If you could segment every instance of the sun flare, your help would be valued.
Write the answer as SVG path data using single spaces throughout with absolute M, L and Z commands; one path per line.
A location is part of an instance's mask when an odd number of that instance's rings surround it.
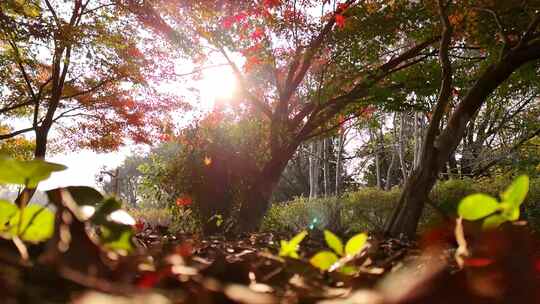
M 234 75 L 230 69 L 225 67 L 220 67 L 209 69 L 204 71 L 200 86 L 201 98 L 201 106 L 207 109 L 211 109 L 216 102 L 225 102 L 231 99 L 235 94 L 237 86 L 236 80 Z

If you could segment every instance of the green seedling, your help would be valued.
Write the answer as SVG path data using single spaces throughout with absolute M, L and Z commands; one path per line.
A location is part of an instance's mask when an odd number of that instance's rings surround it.
M 365 247 L 368 237 L 367 233 L 361 233 L 350 238 L 344 246 L 340 238 L 330 231 L 324 229 L 324 235 L 327 245 L 334 251 L 321 251 L 316 254 L 310 259 L 310 263 L 314 266 L 324 271 L 328 270 L 341 258 L 346 258 L 354 256 L 361 252 Z M 348 268 L 343 267 L 347 271 L 348 273 Z
M 485 229 L 495 229 L 503 223 L 519 220 L 520 214 L 520 207 L 525 199 L 529 189 L 529 180 L 528 176 L 522 175 L 515 179 L 509 187 L 500 195 L 501 199 L 500 203 L 495 197 L 480 193 L 470 195 L 462 199 L 458 207 L 458 215 L 466 220 L 473 221 L 483 219 L 482 226 Z
M 306 231 L 302 231 L 295 236 L 289 241 L 283 240 L 281 240 L 280 245 L 280 249 L 279 256 L 283 257 L 287 257 L 297 259 L 299 258 L 298 252 L 299 246 L 302 241 L 308 233 Z

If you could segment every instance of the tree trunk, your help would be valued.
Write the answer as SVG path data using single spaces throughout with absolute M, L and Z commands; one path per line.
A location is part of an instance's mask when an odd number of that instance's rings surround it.
M 311 143 L 311 152 L 309 160 L 309 165 L 310 187 L 310 191 L 309 198 L 311 199 L 319 197 L 320 193 L 320 183 L 319 179 L 320 175 L 320 169 L 322 149 L 322 141 L 315 141 Z
M 384 189 L 387 191 L 389 191 L 392 185 L 391 182 L 392 176 L 392 172 L 395 162 L 395 158 L 396 154 L 394 152 L 393 154 L 391 150 L 390 151 L 392 154 L 391 160 L 389 165 L 387 169 L 386 177 L 386 181 Z
M 339 142 L 338 147 L 336 164 L 335 177 L 335 195 L 338 196 L 340 195 L 341 186 L 341 182 L 342 166 L 343 168 L 342 162 L 342 158 L 344 146 L 345 136 L 345 132 L 342 130 L 340 133 Z
M 399 159 L 401 172 L 402 174 L 402 183 L 400 184 L 404 184 L 408 176 L 407 167 L 405 162 L 404 151 L 404 132 L 405 122 L 404 124 L 405 118 L 406 113 L 401 113 L 400 118 L 399 134 L 398 143 L 398 151 L 397 151 Z
M 324 195 L 325 197 L 330 195 L 331 191 L 330 190 L 330 164 L 329 166 L 330 159 L 329 157 L 331 144 L 329 138 L 325 138 L 323 141 L 323 181 Z
M 289 160 L 296 150 L 296 146 L 285 149 L 280 155 L 270 160 L 264 167 L 261 173 L 251 186 L 249 190 L 247 191 L 245 200 L 240 209 L 239 216 L 238 229 L 242 232 L 248 232 L 255 231 L 260 225 L 265 214 L 269 207 L 271 194 L 277 185 L 282 174 Z
M 484 103 L 488 97 L 522 65 L 532 60 L 538 60 L 540 56 L 540 42 L 533 45 L 525 45 L 520 48 L 512 49 L 500 61 L 493 64 L 486 69 L 453 112 L 445 128 L 440 133 L 439 128 L 440 119 L 435 116 L 446 105 L 444 101 L 449 99 L 447 95 L 444 99 L 440 96 L 425 138 L 419 165 L 408 180 L 397 205 L 385 228 L 386 235 L 393 237 L 405 237 L 411 239 L 415 237 L 416 230 L 424 205 L 441 169 L 446 163 L 464 136 L 467 124 Z M 441 86 L 441 92 L 445 91 L 446 95 L 452 94 L 447 86 L 444 91 L 446 75 Z

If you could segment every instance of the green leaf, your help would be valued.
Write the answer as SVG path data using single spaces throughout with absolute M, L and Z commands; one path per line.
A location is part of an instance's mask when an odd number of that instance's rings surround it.
M 4 200 L 0 200 L 0 230 L 2 230 L 9 221 L 18 211 L 18 209 L 16 205 L 10 202 Z
M 500 206 L 496 199 L 488 195 L 479 193 L 466 196 L 459 204 L 458 208 L 458 212 L 459 216 L 471 221 L 480 219 L 484 217 L 493 213 L 498 210 Z
M 519 206 L 515 206 L 512 204 L 507 202 L 503 202 L 501 203 L 500 204 L 500 209 L 503 211 L 499 214 L 502 216 L 507 220 L 510 221 L 514 221 L 519 219 L 520 213 Z
M 519 207 L 525 199 L 529 190 L 529 176 L 523 175 L 515 179 L 512 183 L 506 190 L 506 191 L 501 194 L 502 201 L 509 203 L 515 207 Z
M 307 231 L 302 231 L 292 238 L 289 242 L 289 244 L 296 247 L 299 246 L 299 245 L 307 235 L 308 234 Z
M 304 239 L 307 234 L 306 230 L 302 232 L 298 234 L 289 241 L 281 240 L 280 245 L 280 249 L 279 256 L 286 257 L 288 257 L 298 259 L 299 257 L 298 253 L 297 253 L 299 246 L 300 242 Z
M 496 228 L 508 220 L 507 218 L 499 214 L 494 214 L 484 219 L 482 227 L 484 229 L 492 229 Z
M 338 261 L 338 256 L 334 253 L 330 251 L 321 251 L 316 254 L 310 259 L 310 263 L 314 266 L 322 270 L 328 270 L 332 265 Z
M 52 172 L 61 171 L 66 169 L 65 166 L 58 164 L 46 162 L 38 159 L 29 161 L 21 161 L 4 157 L 0 157 L 0 183 L 9 184 L 15 184 L 24 185 L 30 188 L 37 188 L 38 183 L 49 178 Z
M 359 269 L 357 267 L 353 266 L 352 266 L 345 265 L 339 269 L 339 272 L 346 275 L 353 275 L 357 273 L 358 273 Z
M 324 230 L 324 234 L 325 240 L 328 246 L 332 249 L 339 255 L 343 255 L 343 244 L 339 237 L 334 234 L 330 231 L 328 230 Z
M 355 255 L 359 253 L 364 247 L 369 236 L 365 233 L 360 233 L 350 238 L 345 247 L 345 251 L 346 255 Z
M 22 212 L 22 221 L 19 227 L 19 223 L 21 219 L 21 214 L 20 210 L 11 218 L 8 224 L 9 225 L 8 236 L 18 235 L 23 240 L 33 242 L 40 242 L 48 239 L 53 235 L 54 229 L 54 214 L 48 209 L 42 206 L 32 204 L 24 208 Z

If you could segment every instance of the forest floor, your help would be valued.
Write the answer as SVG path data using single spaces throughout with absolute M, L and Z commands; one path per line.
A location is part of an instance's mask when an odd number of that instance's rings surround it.
M 417 243 L 406 243 L 395 240 L 370 240 L 369 248 L 349 262 L 360 269 L 353 275 L 346 275 L 337 271 L 322 272 L 312 266 L 306 258 L 284 259 L 277 256 L 280 240 L 285 238 L 270 233 L 244 235 L 232 240 L 218 237 L 205 238 L 195 235 L 172 235 L 148 228 L 136 235 L 137 253 L 123 256 L 103 250 L 82 237 L 72 239 L 70 248 L 52 248 L 50 243 L 28 247 L 29 260 L 21 261 L 19 249 L 10 241 L 0 241 L 0 292 L 3 303 L 82 303 L 86 304 L 113 303 L 199 303 L 203 304 L 224 303 L 339 303 L 343 304 L 422 303 L 540 303 L 540 258 L 539 243 L 523 226 L 510 226 L 496 233 L 469 238 L 470 258 L 466 259 L 461 270 L 454 260 L 456 245 L 452 229 L 433 230 Z M 325 247 L 322 235 L 311 232 L 301 245 L 300 255 L 307 258 Z M 77 227 L 71 227 L 72 235 Z

